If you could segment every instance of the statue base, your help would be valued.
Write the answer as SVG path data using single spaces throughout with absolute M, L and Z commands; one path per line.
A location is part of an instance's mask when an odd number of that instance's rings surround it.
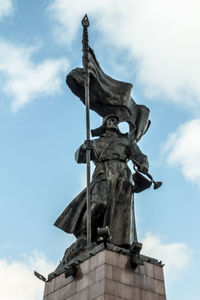
M 155 259 L 135 253 L 130 253 L 130 250 L 121 248 L 108 243 L 102 243 L 91 249 L 86 251 L 79 256 L 70 261 L 63 269 L 56 273 L 51 273 L 45 285 L 44 295 L 43 300 L 90 300 L 94 299 L 99 300 L 126 300 L 130 299 L 139 300 L 166 300 L 163 270 L 163 265 Z

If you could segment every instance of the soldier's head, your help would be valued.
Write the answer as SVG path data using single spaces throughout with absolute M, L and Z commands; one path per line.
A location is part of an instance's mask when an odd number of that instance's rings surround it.
M 115 115 L 107 115 L 107 116 L 103 118 L 103 121 L 101 126 L 100 127 L 93 130 L 91 130 L 93 138 L 95 136 L 100 136 L 105 133 L 106 130 L 111 130 L 116 131 L 119 135 L 120 133 L 118 126 L 119 122 L 119 118 Z
M 113 115 L 108 115 L 110 116 L 107 116 L 103 122 L 103 126 L 104 125 L 106 129 L 113 130 L 119 130 L 118 126 L 119 122 L 119 118 L 117 116 Z

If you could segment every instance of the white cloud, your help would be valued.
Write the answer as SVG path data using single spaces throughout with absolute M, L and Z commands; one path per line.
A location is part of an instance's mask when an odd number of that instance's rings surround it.
M 199 184 L 200 184 L 200 159 L 199 161 L 200 153 L 200 119 L 195 119 L 184 124 L 179 127 L 176 132 L 170 135 L 167 142 L 166 141 L 165 149 L 168 153 L 168 160 L 169 164 L 176 166 L 180 166 L 183 173 L 186 178 Z
M 200 71 L 200 41 L 199 37 L 200 25 L 200 20 L 199 16 L 200 4 L 199 0 L 178 0 L 174 1 L 146 0 L 112 0 L 108 1 L 104 0 L 67 0 L 54 0 L 49 9 L 50 13 L 57 22 L 56 33 L 59 33 L 64 41 L 71 42 L 80 28 L 80 21 L 85 13 L 87 12 L 92 22 L 90 30 L 98 30 L 102 33 L 103 41 L 122 49 L 125 48 L 134 60 L 136 59 L 139 65 L 138 79 L 144 86 L 147 96 L 153 97 L 157 96 L 162 97 L 168 97 L 172 100 L 183 104 L 195 105 L 200 103 L 200 87 L 199 83 Z
M 43 95 L 47 96 L 59 92 L 62 81 L 60 77 L 61 72 L 66 72 L 68 66 L 68 62 L 64 59 L 47 59 L 39 63 L 35 63 L 32 58 L 33 53 L 38 49 L 34 48 L 27 48 L 12 44 L 4 40 L 0 40 L 0 76 L 2 91 L 6 93 L 12 97 L 12 107 L 13 111 L 17 111 L 21 108 L 27 103 L 38 97 Z
M 154 236 L 151 234 L 146 234 L 146 235 L 142 242 L 143 242 L 142 254 L 155 258 L 162 261 L 165 265 L 164 270 L 166 279 L 169 281 L 171 280 L 175 280 L 179 278 L 184 274 L 184 272 L 191 261 L 192 253 L 191 249 L 185 244 L 183 243 L 175 243 L 167 244 L 163 243 L 161 239 L 158 237 Z
M 13 10 L 13 4 L 11 0 L 0 0 L 0 20 L 5 16 L 7 16 L 11 14 L 12 14 Z
M 47 277 L 47 275 L 55 269 L 55 265 L 47 260 L 45 256 L 41 253 L 35 252 L 33 255 L 24 257 L 23 261 L 13 261 L 9 262 L 5 259 L 0 259 L 0 271 L 1 293 L 1 299 L 6 300 L 38 300 L 42 299 L 44 288 L 44 282 L 43 282 L 35 277 L 33 272 L 35 270 L 42 274 L 43 276 Z

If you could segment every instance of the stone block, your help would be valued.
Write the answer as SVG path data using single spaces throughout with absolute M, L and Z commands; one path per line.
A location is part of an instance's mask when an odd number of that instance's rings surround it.
M 121 283 L 119 282 L 107 279 L 105 281 L 105 293 L 106 293 L 113 296 L 120 296 L 120 290 L 122 287 Z
M 146 263 L 144 263 L 145 269 L 145 273 L 147 277 L 155 278 L 154 277 L 154 265 L 151 263 L 144 262 Z
M 112 266 L 112 279 L 115 281 L 120 282 L 121 280 L 121 269 L 116 266 Z
M 65 278 L 65 274 L 64 273 L 62 274 L 58 277 L 57 276 L 54 280 L 55 284 L 55 290 L 56 290 L 63 287 L 64 286 L 69 284 L 74 281 L 74 277 L 72 276 L 68 276 L 70 277 Z
M 131 285 L 132 278 L 132 274 L 129 270 L 123 269 L 125 270 L 121 270 L 121 281 L 120 279 L 121 283 L 123 283 L 129 285 Z
M 119 256 L 121 254 L 112 251 L 106 250 L 105 251 L 105 263 L 111 265 L 115 266 L 120 267 Z
M 105 281 L 103 280 L 96 282 L 88 288 L 88 299 L 93 300 L 91 299 L 95 299 L 100 296 L 104 294 L 105 285 Z
M 70 300 L 84 300 L 88 299 L 88 289 L 86 289 L 84 290 L 79 292 L 75 295 L 70 298 Z M 68 299 L 69 298 L 65 299 L 68 300 Z
M 105 250 L 100 252 L 96 255 L 97 257 L 97 266 L 101 266 L 101 265 L 105 264 L 106 254 L 107 251 Z
M 154 271 L 155 279 L 162 280 L 160 281 L 164 281 L 163 270 L 164 269 L 160 266 L 154 265 Z
M 81 264 L 80 269 L 81 267 L 81 273 L 84 275 L 90 271 L 90 261 L 91 260 L 87 259 L 82 263 Z
M 88 282 L 89 284 L 89 277 L 87 276 L 83 276 L 81 279 L 76 282 L 76 284 L 77 292 L 78 292 L 88 287 L 89 286 Z
M 130 264 L 130 258 L 127 256 L 122 254 L 120 255 L 119 256 L 118 263 L 118 267 L 122 268 L 123 269 L 131 267 Z
M 95 283 L 96 280 L 97 282 L 96 277 L 96 270 L 98 269 L 94 269 L 94 270 L 87 274 L 88 280 L 88 286 L 89 286 L 94 283 Z
M 105 294 L 112 295 L 113 297 L 117 297 L 121 299 L 125 299 L 129 300 L 133 299 L 136 300 L 140 300 L 140 290 L 129 285 L 124 284 L 116 281 L 106 279 L 105 282 Z
M 155 292 L 155 279 L 148 277 L 146 279 L 146 290 L 153 292 Z
M 54 292 L 55 294 L 53 299 L 56 300 L 65 300 L 77 294 L 77 291 L 75 282 L 74 282 L 70 283 L 70 284 L 63 287 L 59 289 Z
M 141 289 L 146 290 L 146 276 L 144 275 L 133 272 L 131 274 L 131 286 L 136 287 Z
M 126 287 L 121 289 L 120 295 L 122 299 L 133 300 L 131 299 L 137 300 L 141 300 L 141 293 L 140 289 L 135 288 L 130 286 L 126 286 Z
M 145 275 L 145 265 L 143 264 L 144 265 L 140 265 L 136 268 L 139 268 L 139 272 L 141 275 Z
M 54 292 L 55 288 L 55 281 L 53 278 L 53 280 L 46 282 L 45 286 L 44 295 L 44 296 L 48 295 L 53 292 Z
M 91 256 L 89 259 L 89 270 L 91 271 L 95 269 L 98 265 L 98 254 L 94 256 Z
M 65 274 L 63 273 L 49 281 L 45 283 L 44 300 L 166 300 L 165 291 L 163 272 L 162 267 L 155 263 L 150 263 L 144 260 L 144 265 L 139 265 L 134 269 L 130 263 L 130 257 L 127 255 L 117 253 L 107 249 L 105 249 L 95 255 L 88 258 L 83 262 L 79 264 L 76 272 L 75 277 L 71 276 L 65 278 Z
M 54 297 L 56 297 L 54 292 L 50 294 L 49 294 L 46 296 L 44 296 L 43 300 L 59 300 Z
M 105 265 L 107 264 L 103 265 L 105 266 L 105 278 L 110 279 L 114 278 L 113 277 L 112 273 L 113 275 L 113 266 L 109 265 Z
M 155 292 L 161 295 L 165 296 L 165 289 L 164 282 L 159 280 L 155 280 Z
M 141 290 L 141 300 L 160 300 L 159 297 L 159 295 L 148 291 L 145 291 Z M 162 299 L 165 300 L 167 299 Z
M 95 269 L 96 277 L 96 281 L 99 281 L 105 278 L 105 265 L 102 265 L 100 266 Z

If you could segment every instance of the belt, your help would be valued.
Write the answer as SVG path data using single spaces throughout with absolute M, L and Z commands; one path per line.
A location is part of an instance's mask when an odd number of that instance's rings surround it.
M 127 159 L 128 158 L 120 157 L 112 157 L 108 158 L 102 158 L 98 161 L 101 162 L 110 161 L 115 160 L 126 163 Z

